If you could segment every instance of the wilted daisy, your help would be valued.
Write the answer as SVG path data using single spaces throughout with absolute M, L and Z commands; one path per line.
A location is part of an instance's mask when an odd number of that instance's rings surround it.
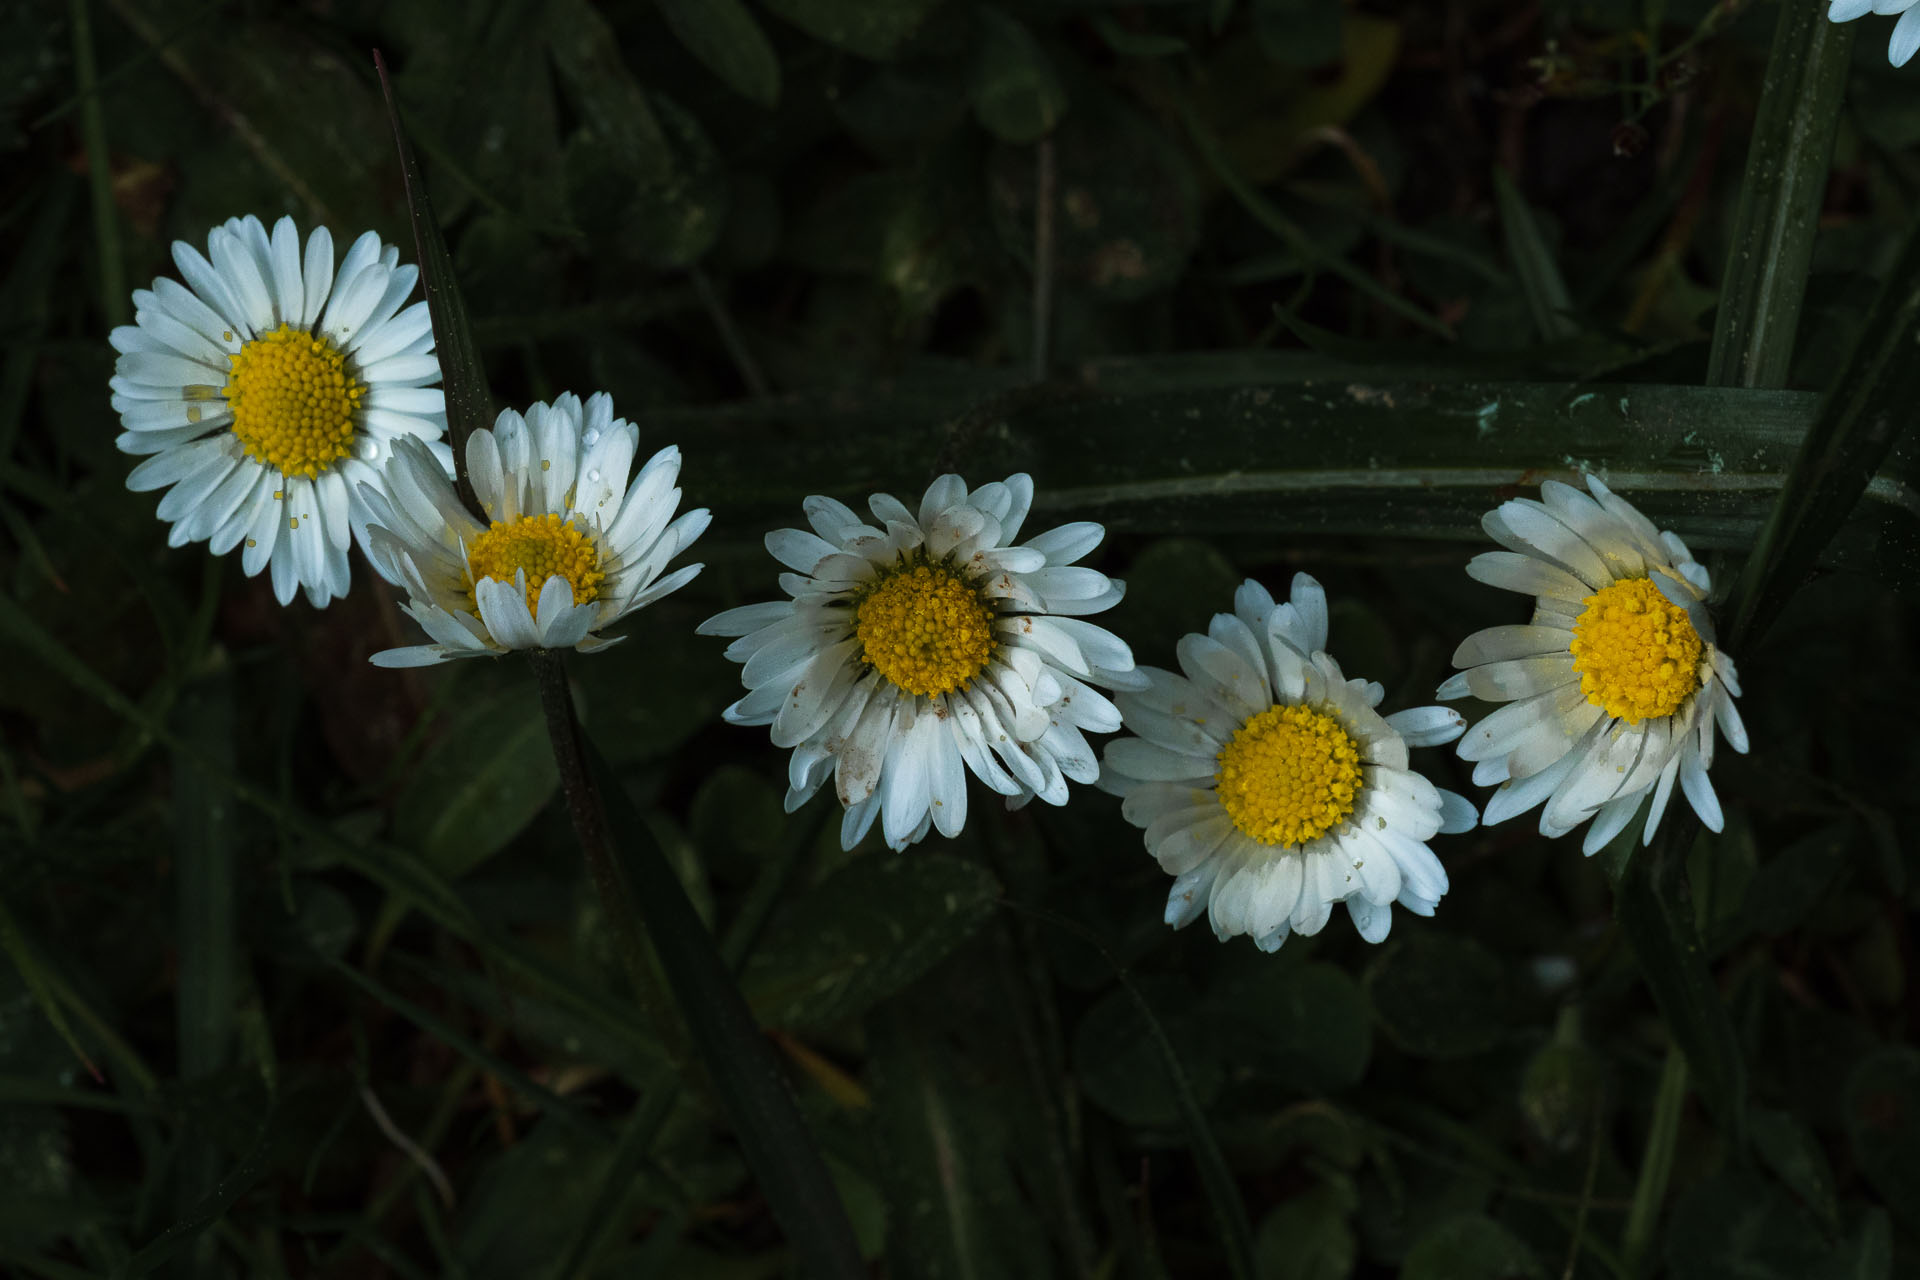
M 1829 20 L 1837 23 L 1850 21 L 1870 13 L 1901 16 L 1891 32 L 1888 52 L 1889 62 L 1896 67 L 1904 66 L 1920 47 L 1920 7 L 1915 7 L 1920 0 L 1831 0 L 1828 14 Z
M 120 353 L 110 387 L 125 430 L 116 441 L 122 452 L 148 456 L 126 480 L 136 492 L 173 486 L 157 506 L 160 518 L 171 523 L 169 546 L 207 539 L 215 555 L 244 543 L 241 564 L 249 577 L 270 564 L 274 594 L 285 605 L 300 586 L 317 608 L 347 591 L 349 541 L 365 524 L 358 491 L 374 485 L 396 439 L 426 440 L 443 457 L 444 406 L 426 303 L 401 309 L 419 274 L 369 230 L 336 262 L 331 234 L 323 227 L 309 234 L 303 252 L 293 219 L 282 217 L 269 235 L 258 218 L 249 216 L 212 229 L 205 257 L 184 240 L 173 243 L 173 258 L 186 284 L 163 277 L 133 295 L 137 322 L 114 329 L 110 341 Z
M 1425 843 L 1437 833 L 1466 831 L 1476 825 L 1473 805 L 1409 769 L 1409 747 L 1442 744 L 1460 735 L 1465 721 L 1450 709 L 1430 705 L 1379 716 L 1382 685 L 1345 677 L 1327 647 L 1328 614 L 1324 590 L 1310 575 L 1294 577 L 1290 602 L 1276 603 L 1265 587 L 1249 579 L 1236 591 L 1234 613 L 1214 615 L 1207 633 L 1184 635 L 1175 652 L 1184 675 L 1142 666 L 1147 689 L 1116 698 L 1131 736 L 1115 739 L 1105 749 L 1100 786 L 1124 797 L 1123 816 L 1145 831 L 1146 848 L 1174 879 L 1164 919 L 1180 929 L 1206 911 L 1220 940 L 1246 933 L 1264 951 L 1277 950 L 1292 933 L 1315 935 L 1343 902 L 1361 936 L 1374 943 L 1388 935 L 1393 902 L 1428 916 L 1448 887 L 1447 873 Z
M 791 599 L 734 608 L 700 624 L 701 633 L 737 637 L 725 656 L 744 663 L 743 682 L 751 692 L 722 713 L 735 725 L 770 725 L 773 744 L 792 748 L 786 810 L 796 810 L 831 776 L 844 811 L 842 845 L 850 849 L 880 817 L 886 843 L 900 850 L 933 830 L 950 837 L 963 829 L 969 770 L 1015 808 L 1035 797 L 1064 805 L 1068 780 L 1091 783 L 1099 770 L 1082 731 L 1110 732 L 1120 727 L 1119 711 L 1091 685 L 1137 688 L 1131 651 L 1110 632 L 1081 619 L 1118 603 L 1124 586 L 1093 569 L 1075 566 L 1105 535 L 1098 523 L 1068 523 L 1014 546 L 1032 501 L 1032 479 L 1019 474 L 970 491 L 958 475 L 943 475 L 928 488 L 916 513 L 888 494 L 871 496 L 872 525 L 835 499 L 814 495 L 803 504 L 813 533 L 785 528 L 767 535 L 767 550 L 790 569 L 779 581 Z
M 491 430 L 473 431 L 465 447 L 467 475 L 490 523 L 483 527 L 462 505 L 453 487 L 423 445 L 402 441 L 383 490 L 369 486 L 369 557 L 384 576 L 405 587 L 411 599 L 403 607 L 426 631 L 433 642 L 373 654 L 374 664 L 399 668 L 535 648 L 597 651 L 623 639 L 598 632 L 687 583 L 703 566 L 690 564 L 662 577 L 666 563 L 703 533 L 711 518 L 704 508 L 678 516 L 680 453 L 673 445 L 656 452 L 628 485 L 639 436 L 634 424 L 613 417 L 610 397 L 602 392 L 582 402 L 570 393 L 521 413 L 503 410 Z
M 1591 497 L 1562 482 L 1543 482 L 1540 500 L 1512 499 L 1485 517 L 1482 526 L 1509 551 L 1482 553 L 1469 563 L 1468 574 L 1483 583 L 1537 597 L 1531 624 L 1493 627 L 1469 636 L 1452 657 L 1461 671 L 1442 685 L 1438 696 L 1510 702 L 1472 727 L 1457 747 L 1480 785 L 1499 784 L 1482 817 L 1490 825 L 1545 803 L 1539 830 L 1554 838 L 1593 818 L 1582 847 L 1591 855 L 1624 829 L 1651 794 L 1642 840 L 1651 841 L 1676 779 L 1704 824 L 1720 831 L 1723 814 L 1707 775 L 1714 753 L 1715 723 L 1735 751 L 1746 752 L 1749 740 L 1732 699 L 1740 692 L 1734 661 L 1716 648 L 1708 610 L 1709 574 L 1674 533 L 1661 530 L 1594 476 L 1586 477 Z

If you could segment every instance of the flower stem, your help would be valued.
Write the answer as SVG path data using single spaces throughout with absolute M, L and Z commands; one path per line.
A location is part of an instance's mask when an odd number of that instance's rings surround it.
M 1622 1240 L 1622 1255 L 1629 1275 L 1639 1274 L 1656 1225 L 1669 1182 L 1681 1115 L 1687 1091 L 1687 1059 L 1677 1046 L 1670 1043 L 1658 1087 L 1652 1121 Z

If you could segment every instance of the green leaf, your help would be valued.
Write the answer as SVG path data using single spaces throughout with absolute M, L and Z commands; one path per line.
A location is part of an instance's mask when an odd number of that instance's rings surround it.
M 230 1207 L 264 1177 L 271 1167 L 275 1116 L 270 1113 L 240 1160 L 227 1170 L 212 1189 L 196 1202 L 173 1224 L 138 1251 L 124 1267 L 116 1272 L 116 1280 L 130 1280 L 154 1271 L 197 1240 L 203 1232 L 223 1218 Z
M 1316 1094 L 1336 1092 L 1356 1084 L 1364 1076 L 1371 1052 L 1372 1034 L 1367 999 L 1358 982 L 1340 968 L 1325 963 L 1287 964 L 1267 961 L 1210 991 L 1206 1007 L 1227 1060 L 1258 1072 L 1262 1080 Z
M 962 943 L 990 914 L 1000 886 L 978 863 L 946 854 L 917 851 L 911 858 L 879 853 L 859 858 L 826 879 L 777 917 L 745 968 L 740 984 L 750 1004 L 767 1025 L 796 1028 L 818 1027 L 851 1018 L 918 978 Z
M 1400 1274 L 1403 1280 L 1547 1280 L 1547 1271 L 1528 1245 L 1498 1223 L 1482 1214 L 1457 1215 L 1439 1223 L 1422 1236 L 1407 1253 Z
M 397 150 L 419 265 L 421 284 L 430 315 L 445 396 L 448 439 L 455 461 L 455 481 L 464 505 L 477 514 L 481 511 L 465 472 L 466 439 L 473 431 L 493 426 L 494 410 L 484 371 L 447 246 L 435 217 L 423 177 L 408 142 L 382 59 L 376 51 L 375 58 Z
M 741 0 L 655 0 L 665 20 L 685 48 L 738 93 L 769 109 L 777 104 L 781 93 L 780 63 L 762 28 Z
M 1090 16 L 1091 24 L 1111 50 L 1122 57 L 1143 58 L 1158 58 L 1187 52 L 1189 47 L 1186 41 L 1176 36 L 1130 28 L 1107 13 L 1095 13 Z
M 27 939 L 8 908 L 4 899 L 0 899 L 0 950 L 5 951 L 34 1001 L 73 1054 L 97 1080 L 101 1074 L 76 1037 L 58 1000 L 56 991 L 33 946 Z
M 1696 1280 L 1800 1280 L 1834 1274 L 1828 1269 L 1836 1260 L 1831 1244 L 1784 1191 L 1747 1172 L 1726 1172 L 1693 1187 L 1678 1199 L 1666 1234 L 1668 1275 Z
M 1319 67 L 1339 60 L 1343 46 L 1342 5 L 1336 0 L 1253 0 L 1251 13 L 1255 37 L 1266 56 L 1281 66 L 1303 68 Z
M 1832 23 L 1818 6 L 1784 3 L 1780 10 L 1752 130 L 1737 211 L 1730 238 L 1707 377 L 1710 386 L 1785 387 L 1832 163 L 1834 146 L 1857 24 Z
M 1816 1215 L 1828 1230 L 1836 1230 L 1841 1220 L 1834 1174 L 1816 1137 L 1805 1121 L 1791 1113 L 1769 1109 L 1757 1109 L 1752 1117 L 1751 1126 L 1756 1151 L 1769 1169 Z
M 1509 261 L 1523 289 L 1531 316 L 1542 339 L 1549 342 L 1573 338 L 1580 330 L 1570 314 L 1573 302 L 1548 242 L 1534 214 L 1506 172 L 1496 167 L 1493 172 L 1493 184 Z
M 508 689 L 463 705 L 442 728 L 440 744 L 429 753 L 396 803 L 395 836 L 400 842 L 418 851 L 428 865 L 451 881 L 465 875 L 515 838 L 549 802 L 559 785 L 539 705 L 521 689 Z
M 1888 1204 L 1911 1225 L 1920 1225 L 1920 1052 L 1908 1046 L 1888 1048 L 1862 1060 L 1847 1079 L 1843 1104 L 1847 1131 L 1858 1166 Z
M 1325 1185 L 1288 1199 L 1262 1222 L 1256 1244 L 1260 1280 L 1344 1280 L 1352 1274 L 1358 1258 L 1358 1241 L 1351 1222 L 1353 1207 L 1351 1191 L 1342 1194 Z
M 1086 1099 L 1123 1123 L 1136 1128 L 1172 1129 L 1183 1121 L 1182 1108 L 1139 1001 L 1126 989 L 1110 991 L 1081 1017 L 1072 1036 L 1072 1059 L 1075 1077 Z M 1207 1033 L 1207 1025 L 1193 1014 L 1198 1000 L 1190 985 L 1177 977 L 1155 975 L 1135 981 L 1140 998 L 1154 1013 L 1171 1044 L 1177 1049 L 1187 1086 L 1201 1107 L 1217 1097 L 1226 1075 L 1219 1050 Z
M 1394 943 L 1370 965 L 1365 976 L 1365 987 L 1380 1025 L 1401 1048 L 1417 1056 L 1436 1058 L 1463 1057 L 1484 1051 L 1499 1043 L 1508 1024 L 1510 1003 L 1505 972 L 1499 960 L 1481 944 L 1471 939 L 1423 930 Z
M 761 0 L 766 8 L 820 41 L 859 56 L 884 62 L 896 56 L 919 36 L 946 0 Z
M 1067 108 L 1066 93 L 1048 58 L 1026 26 L 993 7 L 982 7 L 975 12 L 976 44 L 970 90 L 973 111 L 983 127 L 1006 142 L 1023 144 L 1035 142 L 1053 130 Z
M 588 1130 L 552 1122 L 536 1125 L 528 1137 L 488 1162 L 462 1200 L 456 1227 L 458 1256 L 471 1280 L 514 1280 L 542 1274 L 565 1243 L 575 1207 L 590 1196 L 611 1159 L 611 1144 Z

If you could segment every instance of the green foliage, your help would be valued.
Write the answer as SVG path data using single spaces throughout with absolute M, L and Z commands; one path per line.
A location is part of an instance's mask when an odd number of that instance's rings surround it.
M 1888 16 L 1832 27 L 1822 5 L 1345 6 L 1325 0 L 655 0 L 246 6 L 117 0 L 0 10 L 0 1164 L 0 1274 L 778 1278 L 801 1273 L 791 1197 L 852 1224 L 842 1263 L 895 1277 L 1325 1280 L 1665 1276 L 1895 1280 L 1920 1268 L 1920 1060 L 1913 1047 L 1915 611 L 1920 532 L 1912 435 L 1920 127 L 1913 74 L 1884 64 Z M 977 786 L 960 840 L 842 851 L 832 796 L 785 813 L 786 754 L 718 717 L 741 690 L 700 618 L 778 592 L 764 532 L 802 524 L 804 495 L 915 494 L 938 472 L 1036 477 L 1030 533 L 1072 519 L 1106 524 L 1094 563 L 1128 583 L 1105 623 L 1161 667 L 1251 576 L 1277 591 L 1304 569 L 1330 589 L 1333 653 L 1396 709 L 1427 703 L 1461 634 L 1525 618 L 1525 603 L 1463 576 L 1491 504 L 1591 467 L 1704 556 L 1755 749 L 1714 763 L 1728 830 L 1698 834 L 1675 798 L 1661 842 L 1586 858 L 1521 819 L 1434 842 L 1452 883 L 1433 920 L 1397 912 L 1390 940 L 1370 948 L 1340 919 L 1272 956 L 1159 922 L 1168 882 L 1107 794 L 1009 812 Z M 181 240 L 243 212 L 380 233 L 430 270 L 454 435 L 557 391 L 609 390 L 651 451 L 680 445 L 686 505 L 713 508 L 698 581 L 625 624 L 623 645 L 571 662 L 572 695 L 605 766 L 660 968 L 631 975 L 574 843 L 537 699 L 520 663 L 375 672 L 364 657 L 416 635 L 358 558 L 353 594 L 318 613 L 165 536 L 115 447 L 107 333 Z M 418 164 L 397 159 L 368 50 L 382 48 Z M 1483 798 L 1444 748 L 1414 758 L 1441 785 Z M 675 1014 L 660 978 L 703 967 Z

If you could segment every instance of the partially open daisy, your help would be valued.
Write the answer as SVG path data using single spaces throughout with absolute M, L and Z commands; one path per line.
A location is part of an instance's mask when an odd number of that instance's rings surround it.
M 1363 938 L 1378 943 L 1390 930 L 1392 903 L 1429 916 L 1448 887 L 1447 873 L 1425 843 L 1438 833 L 1466 831 L 1476 825 L 1473 805 L 1409 769 L 1409 747 L 1449 743 L 1464 729 L 1464 719 L 1446 707 L 1416 707 L 1383 718 L 1375 709 L 1385 694 L 1380 684 L 1346 678 L 1327 652 L 1328 615 L 1324 590 L 1303 572 L 1293 579 L 1290 602 L 1277 603 L 1260 583 L 1248 579 L 1236 592 L 1234 613 L 1214 615 L 1207 634 L 1189 633 L 1176 646 L 1183 675 L 1145 666 L 1146 690 L 1116 697 L 1129 735 L 1106 747 L 1099 785 L 1124 797 L 1123 816 L 1145 831 L 1145 847 L 1174 879 L 1165 922 L 1180 929 L 1206 912 L 1220 940 L 1246 933 L 1264 951 L 1275 951 L 1292 934 L 1315 935 L 1342 902 Z
M 317 608 L 346 592 L 349 581 L 347 551 L 355 531 L 365 535 L 359 489 L 376 486 L 396 439 L 427 441 L 444 460 L 444 405 L 426 303 L 400 309 L 416 284 L 417 267 L 399 264 L 399 250 L 369 230 L 336 263 L 331 233 L 315 228 L 302 247 L 292 218 L 281 218 L 270 235 L 251 215 L 212 229 L 205 258 L 184 240 L 173 243 L 173 256 L 186 285 L 164 277 L 133 294 L 137 323 L 112 330 L 111 343 L 120 353 L 110 387 L 125 430 L 116 441 L 122 452 L 151 456 L 134 468 L 126 483 L 137 492 L 173 486 L 157 506 L 173 547 L 205 539 L 217 555 L 244 543 L 241 564 L 249 577 L 270 565 L 274 594 L 285 605 L 300 586 Z
M 1594 476 L 1585 478 L 1590 496 L 1555 480 L 1541 484 L 1541 500 L 1512 499 L 1485 517 L 1482 526 L 1509 551 L 1482 553 L 1469 563 L 1468 574 L 1483 583 L 1537 597 L 1530 624 L 1493 627 L 1469 636 L 1452 657 L 1460 672 L 1441 685 L 1439 697 L 1510 702 L 1471 727 L 1458 746 L 1480 785 L 1499 784 L 1482 817 L 1490 825 L 1543 804 L 1541 833 L 1555 838 L 1592 819 L 1582 847 L 1591 855 L 1620 833 L 1652 795 L 1641 839 L 1651 841 L 1676 780 L 1705 825 L 1718 832 L 1723 814 L 1707 775 L 1715 748 L 1715 726 L 1737 752 L 1748 750 L 1748 737 L 1732 699 L 1740 692 L 1734 661 L 1717 648 L 1708 610 L 1709 575 L 1674 532 L 1662 531 Z
M 767 549 L 791 570 L 779 582 L 792 599 L 733 608 L 700 625 L 701 633 L 737 637 L 725 655 L 744 664 L 742 681 L 751 692 L 723 712 L 732 724 L 769 725 L 775 746 L 792 747 L 786 808 L 792 813 L 832 775 L 843 813 L 842 843 L 851 849 L 880 817 L 886 843 L 900 850 L 935 829 L 951 838 L 965 824 L 968 770 L 1016 808 L 1034 797 L 1064 805 L 1068 780 L 1091 783 L 1099 770 L 1082 731 L 1110 732 L 1120 727 L 1119 711 L 1093 687 L 1136 688 L 1131 651 L 1110 632 L 1081 619 L 1118 603 L 1124 586 L 1093 569 L 1072 564 L 1096 548 L 1105 531 L 1096 523 L 1066 524 L 1014 546 L 1033 497 L 1031 477 L 1020 474 L 970 490 L 958 475 L 943 475 L 928 488 L 916 513 L 888 494 L 871 496 L 872 525 L 835 499 L 814 495 L 803 505 L 813 532 L 785 529 L 767 535 Z
M 1890 34 L 1888 57 L 1894 67 L 1904 66 L 1920 48 L 1920 0 L 1830 0 L 1828 18 L 1837 23 L 1850 21 L 1870 13 L 1889 16 L 1900 15 Z
M 602 392 L 583 403 L 571 393 L 519 412 L 503 410 L 491 430 L 475 430 L 466 443 L 467 474 L 490 524 L 483 526 L 462 506 L 453 487 L 423 446 L 402 441 L 384 489 L 368 488 L 370 558 L 380 572 L 410 593 L 404 608 L 427 632 L 433 643 L 382 651 L 371 658 L 376 665 L 400 668 L 536 648 L 595 651 L 622 640 L 597 633 L 685 584 L 703 568 L 695 563 L 661 576 L 668 562 L 706 530 L 710 517 L 702 508 L 678 516 L 680 453 L 674 445 L 656 452 L 629 485 L 639 434 L 634 424 L 613 416 L 610 397 Z

